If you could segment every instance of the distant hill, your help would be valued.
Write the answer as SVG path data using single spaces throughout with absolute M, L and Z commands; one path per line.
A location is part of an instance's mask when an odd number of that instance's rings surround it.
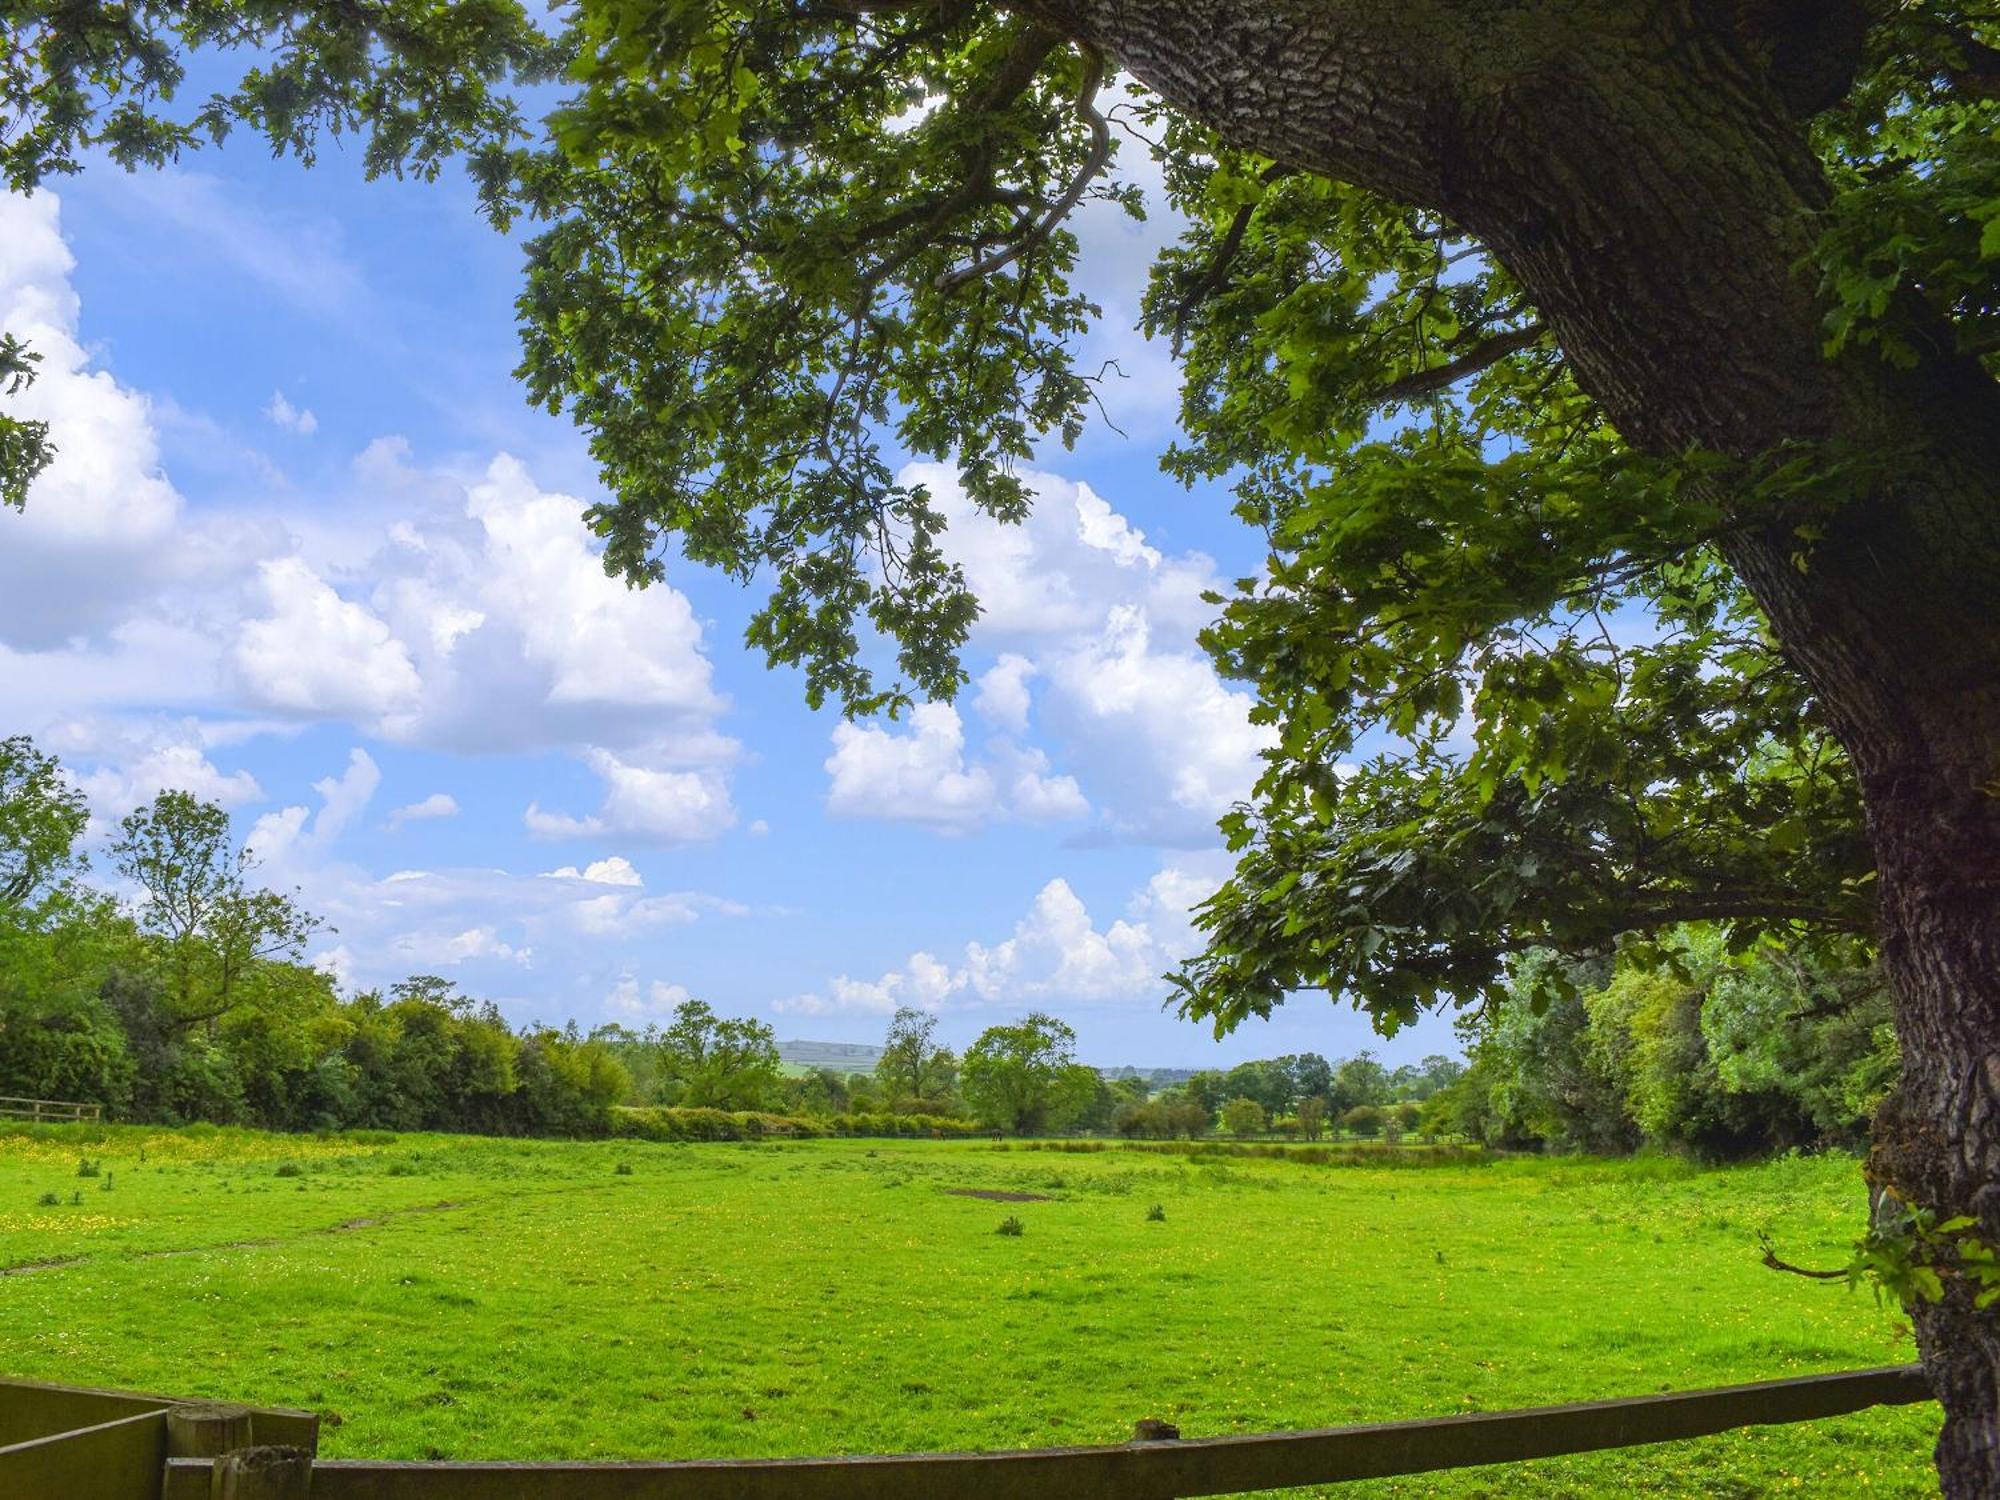
M 780 1040 L 776 1046 L 781 1064 L 807 1071 L 828 1068 L 844 1075 L 857 1072 L 872 1074 L 884 1050 L 875 1045 L 802 1040 Z
M 1185 1084 L 1198 1070 L 1188 1068 L 1115 1066 L 1101 1069 L 1103 1076 L 1110 1080 L 1137 1078 L 1143 1081 L 1153 1090 Z

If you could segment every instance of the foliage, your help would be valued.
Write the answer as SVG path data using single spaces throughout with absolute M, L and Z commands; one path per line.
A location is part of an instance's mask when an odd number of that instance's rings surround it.
M 1323 1131 L 1328 1106 L 1325 1097 L 1318 1095 L 1313 1095 L 1301 1100 L 1298 1107 L 1297 1117 L 1300 1133 L 1309 1141 L 1318 1141 Z
M 1221 1121 L 1223 1129 L 1240 1138 L 1261 1134 L 1268 1128 L 1269 1121 L 1265 1107 L 1253 1099 L 1239 1097 L 1229 1101 L 1223 1107 Z
M 0 143 L 0 176 L 10 191 L 28 192 L 47 178 L 77 172 L 93 151 L 124 167 L 161 166 L 245 123 L 274 147 L 311 163 L 323 137 L 364 136 L 363 167 L 371 178 L 386 174 L 434 178 L 450 156 L 469 150 L 478 154 L 491 181 L 499 152 L 524 133 L 517 104 L 497 83 L 550 77 L 562 55 L 511 0 L 479 0 L 443 7 L 416 0 L 380 0 L 365 6 L 302 6 L 263 0 L 211 0 L 84 7 L 20 0 L 7 8 L 10 45 L 0 63 L 0 108 L 13 122 Z M 179 109 L 187 55 L 204 50 L 216 57 L 246 53 L 250 64 L 234 87 Z
M 57 453 L 45 421 L 13 417 L 0 412 L 0 507 L 24 508 L 30 484 L 53 461 Z M 0 331 L 0 396 L 16 396 L 34 383 L 41 355 L 25 346 L 17 337 Z
M 1678 929 L 1653 945 L 1628 945 L 1614 963 L 1568 964 L 1545 952 L 1517 959 L 1511 984 L 1469 1031 L 1476 1042 L 1464 1077 L 1430 1098 L 1421 1121 L 1427 1131 L 1467 1135 L 1496 1145 L 1614 1153 L 1649 1144 L 1713 1160 L 1758 1155 L 1804 1146 L 1858 1146 L 1898 1067 L 1885 984 L 1857 953 L 1838 963 L 1770 947 L 1734 954 L 1713 928 Z
M 179 1029 L 215 1022 L 249 999 L 272 959 L 299 960 L 307 941 L 323 925 L 292 898 L 249 882 L 256 860 L 247 846 L 232 847 L 228 816 L 221 807 L 171 789 L 125 817 L 110 850 L 117 870 L 144 893 L 137 921 L 162 954 L 168 979 L 171 1025 Z
M 957 1061 L 951 1050 L 935 1042 L 936 1013 L 910 1007 L 899 1007 L 893 1016 L 885 1040 L 883 1053 L 876 1067 L 876 1078 L 891 1100 L 904 1105 L 950 1099 L 956 1084 Z
M 56 759 L 38 750 L 27 736 L 16 735 L 0 741 L 0 913 L 11 914 L 32 905 L 48 888 L 81 863 L 75 848 L 89 817 L 84 795 L 65 778 Z M 4 350 L 0 350 L 0 376 L 4 376 Z M 0 449 L 0 467 L 5 463 L 4 449 Z
M 1032 1012 L 1017 1024 L 988 1027 L 965 1053 L 960 1075 L 965 1102 L 982 1121 L 1021 1134 L 1064 1129 L 1091 1101 L 1099 1084 L 1095 1071 L 1074 1062 L 1075 1033 L 1067 1024 L 1045 1013 Z
M 1379 1106 L 1371 1104 L 1361 1104 L 1353 1107 L 1341 1115 L 1340 1122 L 1343 1129 L 1353 1134 L 1364 1137 L 1372 1137 L 1382 1133 L 1386 1112 Z
M 976 1121 L 942 1116 L 861 1114 L 801 1117 L 755 1112 L 732 1112 L 712 1109 L 651 1106 L 620 1106 L 611 1112 L 611 1131 L 614 1135 L 654 1141 L 716 1141 L 830 1137 L 957 1138 L 987 1134 L 987 1128 Z
M 655 1036 L 663 1085 L 663 1102 L 726 1110 L 756 1109 L 775 1091 L 780 1066 L 771 1026 L 755 1019 L 718 1017 L 707 1003 L 692 998 L 678 1004 L 669 1025 Z
M 1985 1309 L 2000 1301 L 2000 1253 L 1981 1236 L 1978 1220 L 1964 1215 L 1941 1219 L 1933 1212 L 1920 1207 L 1905 1207 L 1882 1216 L 1859 1242 L 1845 1273 L 1850 1285 L 1868 1282 L 1907 1308 L 1919 1302 L 1937 1302 L 1945 1298 L 1948 1280 L 1965 1285 L 1975 1306 Z M 1777 1264 L 1770 1253 L 1767 1240 L 1766 1264 Z

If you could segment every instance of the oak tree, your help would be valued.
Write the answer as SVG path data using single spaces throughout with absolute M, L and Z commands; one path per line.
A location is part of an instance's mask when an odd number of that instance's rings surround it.
M 1090 1102 L 1100 1081 L 1095 1070 L 1075 1062 L 1075 1033 L 1066 1023 L 1044 1012 L 1032 1012 L 1015 1023 L 988 1027 L 964 1053 L 960 1084 L 967 1104 L 982 1121 L 1023 1135 L 1061 1129 L 1074 1120 Z
M 528 390 L 588 430 L 606 495 L 589 513 L 612 568 L 642 583 L 665 568 L 664 546 L 772 587 L 750 639 L 850 712 L 952 692 L 975 611 L 928 493 L 898 476 L 888 448 L 952 461 L 974 506 L 1011 520 L 1030 502 L 1015 465 L 1089 419 L 1097 377 L 1070 353 L 1094 310 L 1076 287 L 1072 214 L 1093 195 L 1141 207 L 1120 159 L 1151 152 L 1188 231 L 1152 270 L 1146 321 L 1181 357 L 1186 438 L 1167 460 L 1186 479 L 1228 477 L 1270 560 L 1231 597 L 1210 642 L 1223 666 L 1252 683 L 1280 743 L 1253 799 L 1226 822 L 1238 870 L 1202 914 L 1208 948 L 1178 976 L 1184 1010 L 1228 1027 L 1313 987 L 1354 997 L 1387 1025 L 1486 992 L 1514 952 L 1585 952 L 1690 919 L 1726 923 L 1734 938 L 1874 945 L 1893 986 L 1905 1067 L 1869 1168 L 1887 1203 L 1960 1229 L 1912 1238 L 1935 1262 L 1914 1322 L 1946 1415 L 1938 1465 L 1954 1496 L 2000 1488 L 2000 1329 L 1974 1270 L 2000 1224 L 2000 440 L 2000 20 L 1965 0 L 1543 0 L 583 0 L 549 47 L 512 3 L 211 4 L 15 5 L 0 100 L 29 124 L 0 140 L 8 181 L 28 187 L 96 142 L 123 161 L 156 160 L 239 118 L 301 153 L 325 127 L 368 132 L 371 167 L 423 169 L 467 149 L 494 217 L 533 228 L 522 316 Z M 244 86 L 180 115 L 167 95 L 179 49 L 254 47 Z M 543 140 L 520 140 L 499 79 L 542 69 L 567 56 L 571 89 Z M 21 476 L 48 435 L 0 428 L 0 456 Z M 872 635 L 893 646 L 894 680 L 873 671 Z

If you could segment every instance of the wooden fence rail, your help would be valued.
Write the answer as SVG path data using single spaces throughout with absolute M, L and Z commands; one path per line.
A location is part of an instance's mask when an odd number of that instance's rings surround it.
M 20 1098 L 0 1096 L 0 1117 L 54 1123 L 76 1123 L 101 1120 L 104 1106 L 98 1103 Z
M 1313 1430 L 1182 1440 L 1165 1437 L 1112 1446 L 890 1456 L 648 1463 L 416 1463 L 312 1460 L 317 1426 L 310 1414 L 271 1409 L 177 1407 L 165 1399 L 79 1391 L 77 1410 L 89 1424 L 0 1447 L 0 1494 L 106 1500 L 518 1500 L 975 1500 L 1169 1500 L 1429 1472 L 1693 1438 L 1742 1427 L 1804 1421 L 1932 1399 L 1919 1366 L 1909 1365 L 1532 1409 Z M 16 1393 L 44 1425 L 53 1416 L 52 1388 L 0 1382 L 0 1433 L 24 1430 L 6 1417 Z

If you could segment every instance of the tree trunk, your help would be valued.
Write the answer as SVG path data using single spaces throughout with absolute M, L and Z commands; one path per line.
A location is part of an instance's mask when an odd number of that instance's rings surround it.
M 1724 545 L 1856 766 L 1877 864 L 1884 964 L 1895 988 L 1905 1071 L 1870 1164 L 1872 1178 L 1908 1204 L 1978 1218 L 1985 1239 L 2000 1245 L 2000 387 L 1941 336 L 1916 370 L 1893 371 L 1866 353 L 1827 358 L 1808 258 L 1828 192 L 1800 115 L 1840 87 L 1842 47 L 1853 44 L 1858 6 L 1793 7 L 1785 48 L 1726 24 L 1757 5 L 1570 0 L 1525 6 L 1457 0 L 1050 0 L 1037 11 L 1106 51 L 1169 101 L 1239 145 L 1442 212 L 1486 244 L 1528 292 L 1584 385 L 1633 443 L 1670 455 L 1695 447 L 1748 459 L 1794 444 L 1874 463 L 1807 535 L 1788 520 L 1754 519 Z M 1947 1417 L 1936 1456 L 1947 1495 L 2000 1495 L 2000 1323 L 1949 1276 L 1946 1298 L 1914 1309 L 1919 1344 Z

